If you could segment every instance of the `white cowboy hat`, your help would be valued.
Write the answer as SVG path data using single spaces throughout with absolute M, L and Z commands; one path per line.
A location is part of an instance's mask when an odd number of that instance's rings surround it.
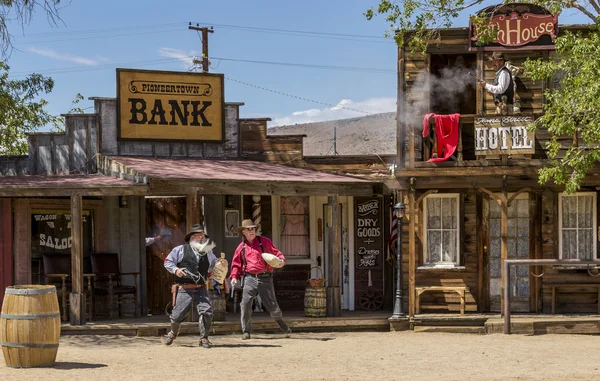
M 262 256 L 266 263 L 267 262 L 271 267 L 275 268 L 279 268 L 283 267 L 284 263 L 284 261 L 283 261 L 276 256 L 270 253 L 262 253 Z

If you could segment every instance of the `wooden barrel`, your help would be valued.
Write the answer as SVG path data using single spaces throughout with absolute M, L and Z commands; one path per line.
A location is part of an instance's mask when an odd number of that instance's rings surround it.
M 304 311 L 306 317 L 326 317 L 326 287 L 313 287 L 307 286 L 305 291 L 304 304 Z
M 220 294 L 216 289 L 209 289 L 209 295 L 211 302 L 213 310 L 213 321 L 226 321 L 226 296 L 224 290 L 220 290 Z
M 7 367 L 47 367 L 55 364 L 59 343 L 61 326 L 59 306 L 56 289 L 54 285 L 23 285 L 19 286 L 10 286 L 6 288 L 0 316 L 0 344 Z

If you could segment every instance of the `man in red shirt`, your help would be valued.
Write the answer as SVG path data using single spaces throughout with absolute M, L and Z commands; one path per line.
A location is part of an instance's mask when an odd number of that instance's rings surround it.
M 292 331 L 282 317 L 282 312 L 277 302 L 274 289 L 272 276 L 273 268 L 263 258 L 262 253 L 271 253 L 285 263 L 285 257 L 273 244 L 271 240 L 265 237 L 257 237 L 256 233 L 257 225 L 253 224 L 252 220 L 248 219 L 242 222 L 242 226 L 238 227 L 237 231 L 243 235 L 243 240 L 237 248 L 232 259 L 231 270 L 231 283 L 235 288 L 243 277 L 242 288 L 243 286 L 242 299 L 240 304 L 241 314 L 241 324 L 243 333 L 242 340 L 250 339 L 252 328 L 252 301 L 258 294 L 261 298 L 263 305 L 288 338 Z

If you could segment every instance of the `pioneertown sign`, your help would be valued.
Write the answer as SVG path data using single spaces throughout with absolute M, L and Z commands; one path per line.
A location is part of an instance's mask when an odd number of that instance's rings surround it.
M 117 69 L 119 139 L 152 140 L 206 141 L 217 142 L 223 141 L 224 132 L 224 107 L 223 74 L 217 74 Z
M 492 16 L 489 22 L 489 26 L 497 33 L 496 37 L 491 43 L 484 45 L 487 47 L 520 47 L 531 43 L 531 45 L 540 45 L 540 48 L 549 46 L 553 46 L 551 38 L 557 38 L 558 20 L 558 15 L 554 14 L 537 14 L 528 12 L 521 14 L 514 11 L 510 13 Z M 475 43 L 478 38 L 477 29 L 475 25 L 471 25 L 471 50 L 476 49 Z M 546 37 L 542 40 L 545 35 Z

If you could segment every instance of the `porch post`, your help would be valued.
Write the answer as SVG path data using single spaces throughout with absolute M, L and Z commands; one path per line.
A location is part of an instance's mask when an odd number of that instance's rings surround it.
M 191 187 L 189 192 L 186 196 L 186 231 L 190 231 L 192 226 L 193 225 L 199 223 L 204 223 L 199 220 L 199 196 L 198 198 L 199 189 L 195 187 Z
M 328 248 L 329 253 L 328 258 L 328 277 L 329 281 L 327 287 L 327 317 L 337 317 L 341 316 L 341 296 L 340 281 L 341 267 L 341 248 L 340 244 L 341 240 L 340 218 L 339 214 L 340 210 L 337 194 L 328 197 L 328 205 L 331 212 L 331 226 L 329 227 L 330 237 Z
M 83 251 L 82 238 L 83 234 L 82 217 L 82 195 L 79 191 L 71 195 L 71 233 L 72 245 L 71 249 L 72 283 L 72 291 L 69 296 L 70 300 L 70 321 L 71 325 L 85 325 L 86 321 L 85 309 L 86 301 L 85 294 L 83 288 Z
M 417 215 L 416 210 L 415 191 L 414 178 L 411 178 L 411 186 L 408 192 L 409 204 L 409 219 L 410 217 L 409 226 L 409 267 L 408 271 L 409 281 L 409 291 L 408 295 L 409 307 L 409 317 L 413 319 L 415 312 L 415 298 L 416 276 L 416 268 L 417 264 L 416 251 L 416 224 L 415 220 Z

